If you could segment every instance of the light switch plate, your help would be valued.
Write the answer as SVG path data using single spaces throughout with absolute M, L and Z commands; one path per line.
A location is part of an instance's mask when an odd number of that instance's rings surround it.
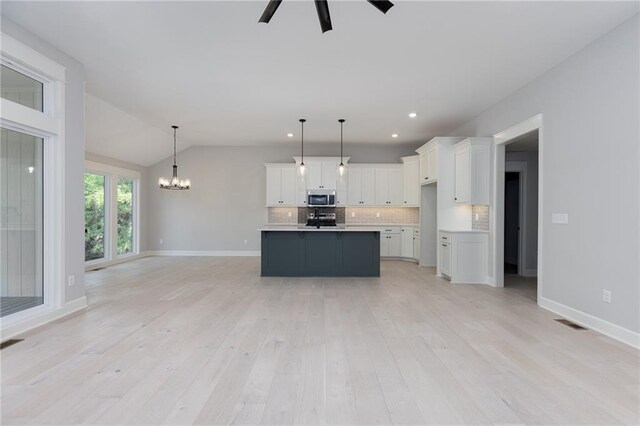
M 75 285 L 75 275 L 69 275 L 68 278 L 68 286 L 70 287 Z
M 555 224 L 567 224 L 569 223 L 568 214 L 566 213 L 553 213 L 552 216 L 552 223 Z

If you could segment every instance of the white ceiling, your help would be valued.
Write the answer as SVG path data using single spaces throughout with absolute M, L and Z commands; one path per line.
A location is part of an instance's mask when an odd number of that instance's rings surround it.
M 345 141 L 389 144 L 425 142 L 431 136 L 443 133 L 473 117 L 638 12 L 638 2 L 398 2 L 385 16 L 365 1 L 329 1 L 334 30 L 322 35 L 313 2 L 284 0 L 270 24 L 256 23 L 267 2 L 2 2 L 2 14 L 86 64 L 87 91 L 169 137 L 160 142 L 151 135 L 128 137 L 120 126 L 123 115 L 105 107 L 101 116 L 87 110 L 87 150 L 148 166 L 171 153 L 169 125 L 180 124 L 181 148 L 191 145 L 263 145 L 299 142 L 299 117 L 307 117 L 306 141 L 335 143 L 339 135 L 338 118 L 346 118 Z M 406 116 L 411 110 L 420 113 L 415 120 Z M 292 140 L 285 136 L 289 131 L 296 135 Z M 392 140 L 392 132 L 401 135 Z

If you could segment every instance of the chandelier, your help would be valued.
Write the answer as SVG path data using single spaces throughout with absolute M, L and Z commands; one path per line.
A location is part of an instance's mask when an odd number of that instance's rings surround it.
M 179 180 L 178 175 L 178 167 L 176 161 L 176 134 L 178 126 L 175 125 L 171 126 L 173 129 L 174 148 L 173 155 L 173 166 L 172 177 L 170 180 L 161 176 L 158 181 L 158 184 L 161 189 L 174 190 L 189 190 L 191 186 L 190 179 Z

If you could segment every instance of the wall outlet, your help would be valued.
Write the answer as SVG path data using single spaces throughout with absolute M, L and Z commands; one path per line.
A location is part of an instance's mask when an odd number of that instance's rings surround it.
M 292 213 L 290 210 L 288 213 L 288 217 L 292 217 Z
M 247 245 L 248 244 L 248 240 L 246 238 L 244 241 L 244 245 Z
M 351 217 L 355 217 L 356 216 L 355 212 L 351 212 Z
M 380 213 L 378 212 L 376 212 L 376 217 L 379 218 L 380 217 Z
M 606 289 L 603 289 L 603 293 L 602 298 L 603 296 L 603 301 L 607 303 L 611 303 L 611 291 Z
M 75 277 L 74 275 L 70 275 L 69 277 L 68 275 L 68 286 L 70 287 L 75 285 Z
M 475 221 L 478 221 L 479 219 L 479 214 L 477 213 L 475 213 Z
M 164 241 L 162 238 L 160 239 L 159 240 L 159 244 L 162 245 L 163 245 Z
M 569 223 L 568 214 L 566 213 L 553 213 L 552 216 L 552 223 L 555 224 L 567 224 Z

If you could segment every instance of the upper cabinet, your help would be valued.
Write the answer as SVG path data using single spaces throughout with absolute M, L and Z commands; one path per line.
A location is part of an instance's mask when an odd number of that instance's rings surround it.
M 490 205 L 490 165 L 491 161 L 490 156 L 493 139 L 489 138 L 469 138 L 457 143 L 454 147 L 454 172 L 455 176 L 454 193 L 454 199 L 457 204 Z
M 434 138 L 426 144 L 416 150 L 419 154 L 420 185 L 429 184 L 437 181 L 438 175 L 438 138 Z
M 347 189 L 348 195 L 347 200 L 349 206 L 370 206 L 375 204 L 375 188 L 374 184 L 375 170 L 371 167 L 355 167 L 352 165 L 348 167 L 347 182 Z
M 404 195 L 403 205 L 409 207 L 418 207 L 420 204 L 420 163 L 419 165 L 420 158 L 419 154 L 414 156 L 402 157 L 403 165 L 403 197 Z
M 382 206 L 399 206 L 403 205 L 403 178 L 402 167 L 398 165 L 394 165 L 392 166 L 375 168 L 375 205 Z
M 337 169 L 338 163 L 332 162 L 316 162 L 312 160 L 307 162 L 307 190 L 316 189 L 337 190 Z
M 266 202 L 267 206 L 291 206 L 297 204 L 295 199 L 296 191 L 296 181 L 295 183 L 296 172 L 295 165 L 291 164 L 266 164 Z

